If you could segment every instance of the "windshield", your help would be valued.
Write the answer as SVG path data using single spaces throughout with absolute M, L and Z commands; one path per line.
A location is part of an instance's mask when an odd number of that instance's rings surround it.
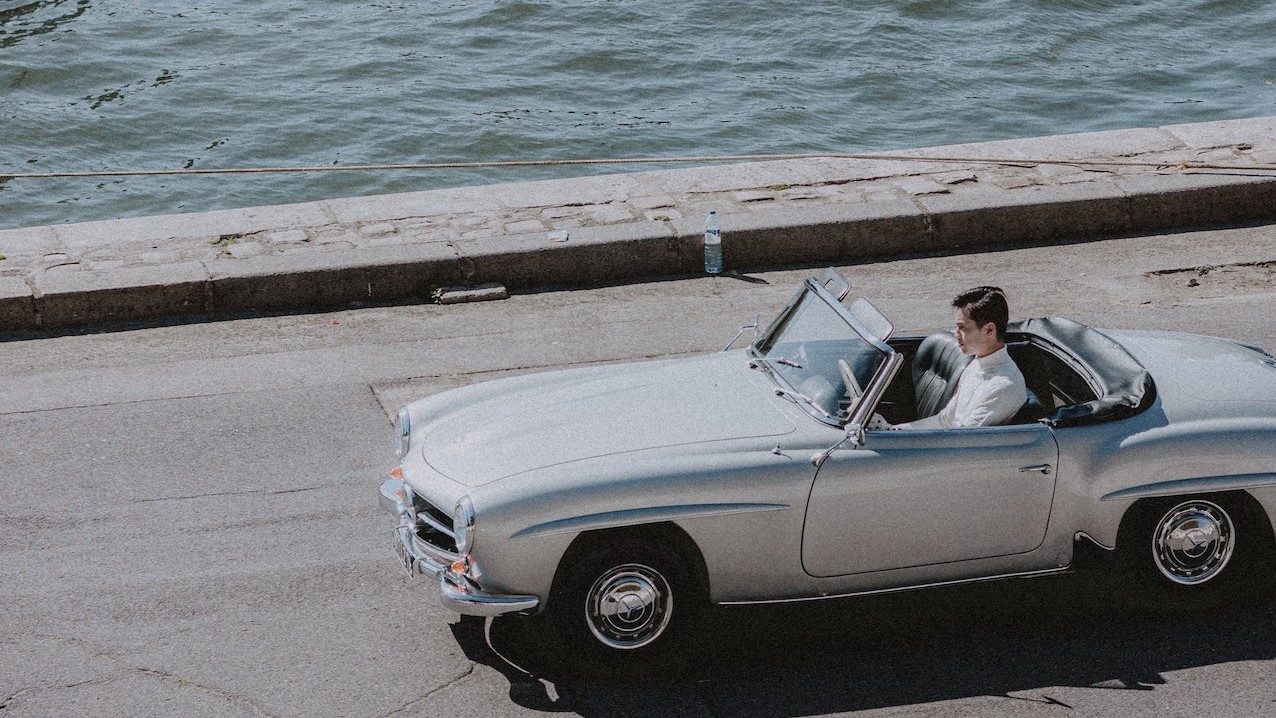
M 829 423 L 841 424 L 845 421 L 875 377 L 881 372 L 892 350 L 866 326 L 863 316 L 873 316 L 876 330 L 891 324 L 864 300 L 857 301 L 855 314 L 849 311 L 834 298 L 813 282 L 808 282 L 804 289 L 751 348 L 752 364 L 769 371 L 777 378 L 777 391 L 807 405 L 817 417 Z

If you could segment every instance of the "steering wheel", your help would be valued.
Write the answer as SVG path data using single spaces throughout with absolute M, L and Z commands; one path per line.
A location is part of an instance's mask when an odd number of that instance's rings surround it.
M 839 371 L 844 382 L 846 395 L 853 403 L 864 393 L 859 383 L 846 360 L 840 358 L 837 363 Z

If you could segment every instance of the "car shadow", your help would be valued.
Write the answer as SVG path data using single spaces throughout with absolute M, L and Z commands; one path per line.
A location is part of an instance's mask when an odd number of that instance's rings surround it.
M 486 639 L 463 641 L 471 658 L 501 671 L 511 681 L 510 699 L 525 708 L 549 712 L 572 711 L 586 716 L 677 715 L 681 712 L 788 718 L 990 696 L 1064 706 L 1048 689 L 1058 686 L 1141 691 L 1155 691 L 1167 672 L 1238 661 L 1276 659 L 1276 602 L 1249 600 L 1205 611 L 1176 612 L 1126 609 L 1089 580 L 1072 576 L 788 605 L 727 608 L 709 611 L 695 640 L 675 658 L 642 671 L 609 676 L 600 666 L 575 664 L 549 641 L 534 621 L 502 619 L 489 623 Z

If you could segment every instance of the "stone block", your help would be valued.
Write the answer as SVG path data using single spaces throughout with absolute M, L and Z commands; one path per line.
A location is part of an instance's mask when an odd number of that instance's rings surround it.
M 617 181 L 615 176 L 601 175 L 601 176 L 502 184 L 472 189 L 486 194 L 500 206 L 511 209 L 522 208 L 539 208 L 577 204 L 604 204 L 614 201 L 622 201 L 628 196 L 627 189 L 628 180 Z
M 0 254 L 10 256 L 20 256 L 44 254 L 51 252 L 59 248 L 58 236 L 54 227 L 35 227 L 18 229 L 0 230 Z
M 35 309 L 43 327 L 70 326 L 143 319 L 206 312 L 207 271 L 198 261 L 144 267 L 118 268 L 107 271 L 46 271 L 34 275 L 35 295 Z
M 626 222 L 631 222 L 634 218 L 634 214 L 626 205 L 620 204 L 609 204 L 590 207 L 588 210 L 588 216 L 593 222 L 601 224 L 610 224 Z
M 32 291 L 22 276 L 0 276 L 0 331 L 34 328 L 38 326 Z
M 83 249 L 106 245 L 116 245 L 132 242 L 151 242 L 181 237 L 216 237 L 229 234 L 246 235 L 268 230 L 285 229 L 329 224 L 332 220 L 323 211 L 320 203 L 305 203 L 150 217 L 128 218 L 57 226 L 56 231 L 60 241 L 66 248 Z
M 1164 126 L 1161 130 L 1179 139 L 1185 146 L 1197 148 L 1210 148 L 1247 144 L 1257 146 L 1270 146 L 1276 143 L 1276 116 Z
M 1025 243 L 1060 241 L 1102 237 L 1132 231 L 1127 198 L 1120 189 L 1108 182 L 1060 186 L 1044 185 L 1008 191 L 993 189 L 917 198 L 930 217 L 929 251 L 951 251 L 1002 247 Z
M 1139 231 L 1151 231 L 1213 227 L 1276 219 L 1276 175 L 1194 172 L 1189 171 L 1136 176 L 1119 179 L 1116 184 L 1128 194 L 1132 222 Z
M 310 241 L 309 234 L 303 229 L 291 229 L 270 233 L 266 238 L 270 243 L 291 244 L 295 244 L 304 243 Z
M 1019 174 L 994 178 L 990 183 L 1004 190 L 1009 190 L 1020 189 L 1042 184 L 1036 178 L 1026 174 Z
M 359 232 L 362 236 L 371 238 L 378 237 L 382 237 L 393 234 L 397 231 L 396 227 L 393 223 L 387 222 L 382 222 L 365 225 L 359 228 Z
M 897 181 L 896 184 L 902 191 L 912 196 L 918 196 L 934 194 L 943 194 L 951 191 L 949 188 L 929 178 L 923 177 L 908 177 Z
M 633 198 L 630 202 L 631 205 L 640 210 L 652 210 L 670 208 L 676 207 L 677 203 L 673 196 L 663 194 L 638 197 Z
M 1117 157 L 1178 149 L 1182 143 L 1167 132 L 1152 128 L 1136 128 L 1042 137 L 1015 139 L 903 150 L 890 154 L 908 157 L 942 157 L 984 159 L 1035 159 L 1064 160 L 1099 157 Z
M 227 262 L 215 262 L 210 265 L 210 311 L 301 309 L 328 307 L 357 302 L 381 302 L 413 297 L 428 299 L 434 288 L 462 282 L 457 255 L 445 244 L 429 243 L 328 253 L 322 252 L 262 256 Z
M 483 285 L 447 287 L 441 290 L 439 296 L 439 303 L 445 305 L 486 301 L 503 300 L 510 296 L 506 287 L 498 283 L 488 283 Z
M 559 285 L 578 285 L 592 281 L 688 273 L 693 265 L 692 259 L 678 246 L 668 222 L 630 222 L 625 224 L 585 227 L 572 230 L 570 242 L 550 243 L 544 234 L 511 236 L 459 241 L 455 244 L 465 271 L 465 283 L 500 282 L 511 288 Z
M 927 238 L 925 217 L 914 203 L 906 200 L 885 200 L 877 202 L 795 207 L 779 206 L 763 211 L 722 215 L 724 263 L 728 270 L 748 271 L 755 268 L 844 262 L 910 253 Z M 694 220 L 673 221 L 684 252 L 692 257 L 698 269 L 702 260 L 702 224 Z
M 545 224 L 539 220 L 522 220 L 511 222 L 504 224 L 504 231 L 511 235 L 522 234 L 543 233 L 547 229 Z
M 251 241 L 247 242 L 236 242 L 227 246 L 225 250 L 230 256 L 239 259 L 260 255 L 266 253 L 266 247 L 260 242 Z
M 732 192 L 732 198 L 735 202 L 742 203 L 750 203 L 774 201 L 776 197 L 773 193 L 759 190 L 744 190 Z

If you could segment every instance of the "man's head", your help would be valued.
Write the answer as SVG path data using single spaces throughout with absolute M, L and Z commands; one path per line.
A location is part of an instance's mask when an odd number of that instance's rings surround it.
M 983 286 L 968 290 L 960 294 L 953 300 L 955 336 L 963 353 L 984 357 L 1004 347 L 1006 328 L 1009 316 L 1008 304 L 1001 289 L 996 287 Z

